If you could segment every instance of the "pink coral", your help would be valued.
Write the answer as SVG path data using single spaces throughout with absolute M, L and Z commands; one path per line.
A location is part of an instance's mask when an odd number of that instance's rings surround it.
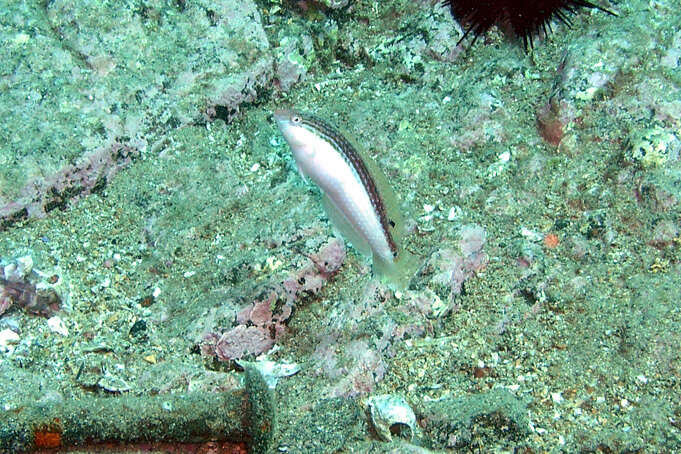
M 4 313 L 9 307 L 15 304 L 36 315 L 51 316 L 59 310 L 61 300 L 57 294 L 52 290 L 38 291 L 32 283 L 24 281 L 10 281 L 0 278 L 0 314 Z
M 258 355 L 268 350 L 273 346 L 274 342 L 269 333 L 262 327 L 239 325 L 221 335 L 215 346 L 215 353 L 218 358 L 224 361 L 240 358 L 249 354 Z
M 375 389 L 375 385 L 384 378 L 387 368 L 382 354 L 374 349 L 370 348 L 366 341 L 362 340 L 356 340 L 349 343 L 346 347 L 347 351 L 351 357 L 349 362 L 352 366 L 343 371 L 343 376 L 336 384 L 331 391 L 332 395 L 340 397 L 351 397 L 370 393 Z
M 482 251 L 486 242 L 486 232 L 482 227 L 475 225 L 467 225 L 462 228 L 461 233 L 461 238 L 459 245 L 461 254 L 451 249 L 441 249 L 430 261 L 431 266 L 437 271 L 433 278 L 434 282 L 450 287 L 450 298 L 452 299 L 461 293 L 463 283 L 476 273 L 484 269 L 489 261 L 488 256 Z
M 324 283 L 338 271 L 344 262 L 346 255 L 346 250 L 344 244 L 341 240 L 334 238 L 327 243 L 317 254 L 313 254 L 309 256 L 312 263 L 293 274 L 283 281 L 283 286 L 289 301 L 295 301 L 302 293 L 308 293 L 317 294 L 321 289 Z
M 344 243 L 337 239 L 331 240 L 316 253 L 309 256 L 311 263 L 307 265 L 284 280 L 279 292 L 270 290 L 265 297 L 246 306 L 236 314 L 237 326 L 221 334 L 211 333 L 204 335 L 201 345 L 203 355 L 214 356 L 223 361 L 238 359 L 247 355 L 258 355 L 266 352 L 285 334 L 286 323 L 292 314 L 294 301 L 303 293 L 308 292 L 314 294 L 318 293 L 326 281 L 339 270 L 346 256 Z
M 53 208 L 61 207 L 78 198 L 89 194 L 110 181 L 119 171 L 127 166 L 135 155 L 140 154 L 138 150 L 127 144 L 115 142 L 110 145 L 85 156 L 76 165 L 67 165 L 57 172 L 44 178 L 37 178 L 21 188 L 20 198 L 0 206 L 0 228 L 24 218 L 42 217 Z
M 222 334 L 218 335 L 211 333 L 204 336 L 203 343 L 201 347 L 204 354 L 217 356 L 220 360 L 226 361 L 241 358 L 247 355 L 259 355 L 269 350 L 280 337 L 284 334 L 285 328 L 284 322 L 290 317 L 292 310 L 290 304 L 284 304 L 275 315 L 272 309 L 277 304 L 277 294 L 272 291 L 263 299 L 250 304 L 241 310 L 236 317 L 238 325 Z
M 29 280 L 27 270 L 21 266 L 12 265 L 6 266 L 0 265 L 0 315 L 10 308 L 13 304 L 23 308 L 27 311 L 34 314 L 46 316 L 51 316 L 58 311 L 61 303 L 61 299 L 53 289 L 44 289 L 38 290 L 35 284 Z
M 327 279 L 337 271 L 339 270 L 346 257 L 346 250 L 343 241 L 337 238 L 334 238 L 327 243 L 317 254 L 312 254 L 310 258 L 317 268 L 321 276 Z

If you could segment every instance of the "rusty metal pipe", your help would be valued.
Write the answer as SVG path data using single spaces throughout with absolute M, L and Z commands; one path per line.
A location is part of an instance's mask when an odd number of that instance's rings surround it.
M 166 394 L 151 396 L 119 396 L 106 398 L 96 397 L 73 400 L 45 406 L 30 404 L 8 412 L 0 413 L 0 452 L 11 454 L 53 448 L 84 447 L 101 443 L 127 444 L 132 443 L 186 443 L 212 441 L 228 441 L 245 444 L 249 453 L 265 453 L 271 442 L 275 428 L 275 417 L 272 393 L 259 371 L 247 366 L 245 373 L 245 387 L 233 391 L 218 393 L 196 392 L 180 394 Z

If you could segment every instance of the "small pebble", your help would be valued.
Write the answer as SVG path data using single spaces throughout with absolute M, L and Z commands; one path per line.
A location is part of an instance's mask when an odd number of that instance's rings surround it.
M 12 352 L 14 349 L 14 345 L 18 343 L 20 339 L 19 335 L 15 332 L 9 329 L 5 329 L 0 332 L 0 352 Z
M 53 316 L 47 320 L 47 324 L 51 331 L 59 334 L 66 337 L 69 333 L 67 328 L 62 319 L 58 316 Z

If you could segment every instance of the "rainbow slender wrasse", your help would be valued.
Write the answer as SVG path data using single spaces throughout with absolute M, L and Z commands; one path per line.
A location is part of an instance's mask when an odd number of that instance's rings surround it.
M 363 152 L 335 128 L 313 115 L 291 110 L 279 110 L 273 113 L 278 126 L 291 149 L 301 175 L 313 181 L 322 191 L 324 208 L 332 223 L 345 239 L 361 252 L 372 257 L 375 271 L 400 289 L 407 286 L 414 270 L 415 258 L 403 248 L 404 224 L 395 196 L 385 177 L 372 159 Z

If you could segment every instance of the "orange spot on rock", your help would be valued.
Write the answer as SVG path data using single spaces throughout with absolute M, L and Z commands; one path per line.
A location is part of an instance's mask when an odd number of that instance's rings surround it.
M 550 234 L 546 234 L 543 240 L 544 246 L 547 248 L 552 249 L 556 248 L 559 244 L 560 242 L 559 238 L 556 234 L 552 233 L 548 233 Z
M 56 448 L 61 447 L 61 432 L 43 431 L 37 431 L 35 434 L 34 443 L 36 448 L 41 449 L 52 448 Z

